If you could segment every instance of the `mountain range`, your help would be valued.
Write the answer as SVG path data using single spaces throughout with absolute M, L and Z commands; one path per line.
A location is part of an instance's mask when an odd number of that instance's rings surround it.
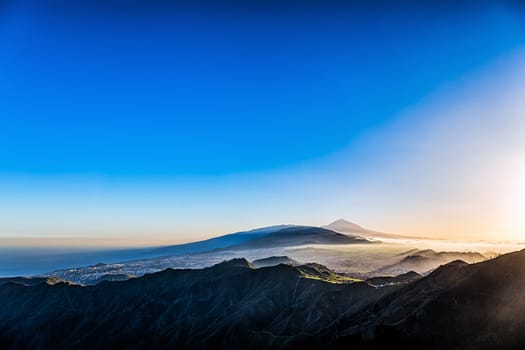
M 306 264 L 295 266 L 284 264 L 258 268 L 244 259 L 229 260 L 204 269 L 170 269 L 123 281 L 105 281 L 93 286 L 81 286 L 54 279 L 0 279 L 0 349 L 137 349 L 156 348 L 201 349 L 206 348 L 229 349 L 308 349 L 312 348 L 349 349 L 401 348 L 406 349 L 520 349 L 525 343 L 525 302 L 522 294 L 525 289 L 525 251 L 519 251 L 471 265 L 458 260 L 441 266 L 425 276 L 410 273 L 399 276 L 361 280 L 335 272 L 319 264 Z
M 184 244 L 162 247 L 151 250 L 151 254 L 157 255 L 171 255 L 185 253 L 196 253 L 224 249 L 233 250 L 254 249 L 269 247 L 276 247 L 297 246 L 309 244 L 339 244 L 370 243 L 367 239 L 353 234 L 347 234 L 338 232 L 327 228 L 311 226 L 295 225 L 276 225 L 257 229 L 229 234 L 206 240 Z
M 416 248 L 402 244 L 384 242 L 376 238 L 363 238 L 378 233 L 341 219 L 325 227 L 318 227 L 297 225 L 279 225 L 225 235 L 202 241 L 170 246 L 151 248 L 138 255 L 136 259 L 112 262 L 98 262 L 92 265 L 75 267 L 70 265 L 65 269 L 57 270 L 42 274 L 81 284 L 95 284 L 105 280 L 123 280 L 156 272 L 169 268 L 202 268 L 211 266 L 225 260 L 237 258 L 245 258 L 258 266 L 268 266 L 270 260 L 276 261 L 276 257 L 285 257 L 297 265 L 309 262 L 316 262 L 324 265 L 333 270 L 364 279 L 372 277 L 393 276 L 413 271 L 424 275 L 442 264 L 458 259 L 471 263 L 484 260 L 488 257 L 480 253 L 465 251 L 438 251 Z M 333 227 L 346 233 L 337 232 L 326 227 Z M 394 235 L 389 235 L 389 242 L 395 241 Z

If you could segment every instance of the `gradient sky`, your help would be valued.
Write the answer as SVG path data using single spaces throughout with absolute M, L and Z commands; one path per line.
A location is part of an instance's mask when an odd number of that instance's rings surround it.
M 72 240 L 121 244 L 180 242 L 261 226 L 283 223 L 323 225 L 341 216 L 375 230 L 426 236 L 480 239 L 525 239 L 525 48 L 525 7 L 518 1 L 412 2 L 367 1 L 365 5 L 350 1 L 191 1 L 107 1 L 9 0 L 0 2 L 0 238 L 18 240 L 56 237 L 61 243 Z

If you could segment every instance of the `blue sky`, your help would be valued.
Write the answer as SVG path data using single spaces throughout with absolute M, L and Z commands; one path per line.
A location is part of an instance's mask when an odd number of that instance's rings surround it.
M 352 2 L 255 2 L 248 5 L 236 1 L 191 3 L 155 1 L 84 1 L 6 1 L 0 5 L 0 204 L 0 236 L 142 237 L 146 234 L 179 241 L 259 225 L 287 222 L 318 224 L 343 216 L 380 228 L 435 233 L 432 228 L 400 222 L 408 219 L 411 207 L 387 206 L 373 202 L 357 210 L 364 197 L 386 202 L 377 189 L 388 187 L 383 179 L 362 180 L 387 162 L 377 156 L 403 143 L 363 142 L 367 135 L 396 133 L 399 140 L 411 140 L 421 133 L 418 122 L 432 123 L 437 113 L 423 112 L 401 130 L 395 126 L 403 121 L 404 111 L 417 107 L 430 96 L 444 95 L 443 104 L 471 85 L 462 82 L 479 78 L 488 86 L 501 77 L 500 71 L 522 64 L 514 58 L 525 42 L 525 9 L 517 2 L 465 2 L 460 5 L 443 2 L 429 2 L 423 5 L 405 0 L 392 5 L 378 0 L 362 6 Z M 387 158 L 407 169 L 415 164 L 404 164 L 402 149 Z M 445 229 L 460 235 L 462 225 Z M 347 163 L 361 164 L 349 173 Z M 421 143 L 412 143 L 407 148 L 420 148 Z M 388 219 L 393 211 L 401 219 Z M 432 226 L 432 215 L 423 222 Z M 349 184 L 359 184 L 359 192 Z

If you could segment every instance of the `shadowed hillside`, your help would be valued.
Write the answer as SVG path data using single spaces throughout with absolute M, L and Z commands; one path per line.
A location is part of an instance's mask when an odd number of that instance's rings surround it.
M 244 259 L 236 259 L 201 270 L 168 270 L 122 282 L 103 282 L 94 286 L 72 286 L 65 284 L 27 286 L 13 283 L 0 287 L 0 337 L 2 348 L 23 349 L 144 348 L 201 348 L 219 347 L 233 349 L 287 347 L 330 324 L 342 311 L 354 313 L 396 287 L 378 289 L 363 282 L 356 283 L 321 266 L 314 264 L 296 268 L 286 265 L 256 269 Z
M 375 278 L 362 282 L 334 272 L 319 264 L 308 264 L 295 267 L 283 264 L 258 269 L 244 259 L 235 259 L 201 270 L 168 270 L 125 281 L 100 283 L 94 286 L 81 286 L 54 282 L 26 283 L 21 278 L 0 285 L 0 343 L 2 349 L 45 349 L 172 348 L 185 349 L 220 348 L 224 349 L 321 348 L 359 349 L 401 346 L 405 349 L 491 349 L 495 348 L 518 349 L 525 343 L 525 250 L 473 265 L 458 260 L 444 265 L 425 277 L 411 273 L 392 278 Z

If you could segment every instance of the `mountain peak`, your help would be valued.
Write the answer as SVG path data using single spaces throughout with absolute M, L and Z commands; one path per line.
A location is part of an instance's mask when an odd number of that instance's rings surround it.
M 230 260 L 226 260 L 211 267 L 214 268 L 244 268 L 255 269 L 255 267 L 248 261 L 244 258 L 234 258 Z
M 357 225 L 343 218 L 340 218 L 336 220 L 329 224 L 329 225 L 336 224 L 346 224 Z
M 368 231 L 364 228 L 343 218 L 334 221 L 328 225 L 323 227 L 326 228 L 331 229 L 336 231 L 353 232 L 364 232 Z

